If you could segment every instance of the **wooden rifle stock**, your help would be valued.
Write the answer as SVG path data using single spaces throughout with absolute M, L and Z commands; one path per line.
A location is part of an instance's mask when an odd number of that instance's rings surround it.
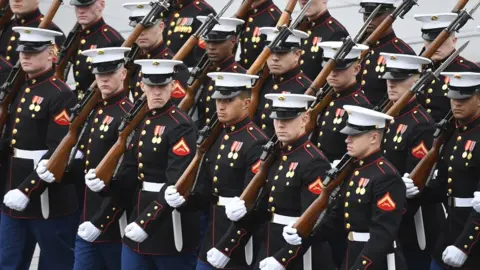
M 424 188 L 428 180 L 432 170 L 440 156 L 440 153 L 444 144 L 449 140 L 453 133 L 455 129 L 455 125 L 453 116 L 450 112 L 446 119 L 442 120 L 437 127 L 436 134 L 434 134 L 435 139 L 431 149 L 429 151 L 426 156 L 421 159 L 420 161 L 412 171 L 409 176 L 414 182 L 417 187 L 421 190 Z
M 370 47 L 376 45 L 376 43 L 392 25 L 394 21 L 394 19 L 391 14 L 390 16 L 389 14 L 382 22 L 368 37 L 363 43 L 363 44 L 368 46 Z M 364 52 L 368 52 L 368 50 Z
M 187 112 L 192 108 L 195 102 L 195 94 L 198 89 L 201 85 L 202 84 L 202 80 L 206 75 L 208 69 L 206 67 L 202 72 L 199 78 L 198 78 L 192 83 L 193 84 L 188 86 L 185 97 L 182 99 L 178 106 L 182 111 Z
M 61 58 L 57 62 L 56 71 L 55 76 L 63 80 L 64 80 L 65 76 L 65 71 L 69 62 L 69 60 L 73 57 L 76 52 L 81 40 L 81 36 L 78 34 L 81 30 L 81 26 L 77 23 L 66 39 L 64 44 L 68 46 L 66 49 L 62 44 L 62 50 L 59 55 Z M 72 38 L 71 43 L 69 42 L 69 38 Z
M 253 207 L 260 190 L 263 188 L 267 180 L 269 167 L 272 165 L 276 158 L 275 158 L 274 154 L 270 154 L 264 161 L 261 161 L 258 172 L 255 175 L 251 180 L 247 186 L 243 191 L 240 197 L 240 199 L 245 201 L 245 206 L 246 204 L 247 209 L 251 209 Z
M 50 5 L 49 9 L 41 22 L 38 28 L 46 28 L 52 23 L 53 19 L 59 8 L 63 3 L 63 0 L 56 0 Z
M 306 126 L 306 132 L 308 133 L 312 132 L 315 128 L 316 126 L 316 122 L 318 117 L 323 110 L 329 105 L 333 98 L 334 91 L 333 89 L 329 89 L 321 99 L 314 107 L 309 110 L 309 121 Z
M 236 18 L 240 19 L 244 19 L 247 16 L 248 12 L 251 8 L 251 6 L 254 1 L 255 0 L 244 0 L 233 17 Z
M 96 176 L 104 181 L 107 186 L 112 179 L 113 175 L 122 155 L 125 153 L 127 145 L 127 140 L 129 136 L 141 123 L 144 119 L 148 111 L 146 103 L 146 100 L 140 100 L 137 102 L 142 102 L 139 112 L 133 115 L 133 119 L 129 120 L 127 125 L 126 123 L 123 130 L 121 130 L 117 140 L 97 166 L 95 170 Z
M 432 57 L 435 53 L 443 44 L 450 36 L 451 34 L 444 30 L 437 36 L 437 37 L 426 49 L 421 56 L 426 58 L 431 59 Z
M 256 110 L 258 106 L 260 99 L 261 90 L 266 79 L 269 75 L 269 70 L 267 66 L 265 65 L 259 78 L 255 85 L 252 89 L 251 99 L 251 103 L 249 107 L 249 115 L 252 120 L 255 115 L 256 111 Z M 249 74 L 251 73 L 246 72 Z
M 298 1 L 299 0 L 289 0 L 277 23 L 277 26 L 288 25 L 291 20 L 291 16 L 296 5 Z
M 469 0 L 459 0 L 454 8 L 451 12 L 454 13 L 458 13 L 463 9 L 464 9 L 467 4 L 468 4 Z

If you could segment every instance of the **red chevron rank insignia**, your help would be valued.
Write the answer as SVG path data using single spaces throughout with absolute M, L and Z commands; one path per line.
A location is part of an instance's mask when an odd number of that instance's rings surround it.
M 70 122 L 70 119 L 68 114 L 65 108 L 63 111 L 58 114 L 54 117 L 54 122 L 59 125 L 62 126 L 68 126 Z
M 177 155 L 178 156 L 185 156 L 189 154 L 190 153 L 190 149 L 185 141 L 185 140 L 182 136 L 182 138 L 179 142 L 174 145 L 172 149 L 173 153 Z
M 254 174 L 258 173 L 261 161 L 262 160 L 259 160 L 252 166 L 251 170 Z
M 319 176 L 315 181 L 308 186 L 308 190 L 312 193 L 318 195 L 320 195 L 322 191 L 322 187 L 323 185 L 322 180 Z
M 411 152 L 413 156 L 419 159 L 421 159 L 426 156 L 426 155 L 428 152 L 428 150 L 423 141 L 416 146 L 417 147 L 412 148 Z
M 177 99 L 183 98 L 186 94 L 186 92 L 182 85 L 177 81 L 175 81 L 174 89 L 173 90 L 171 94 L 171 97 Z
M 391 197 L 389 192 L 387 192 L 382 198 L 377 201 L 377 207 L 384 211 L 390 212 L 396 209 L 396 204 Z

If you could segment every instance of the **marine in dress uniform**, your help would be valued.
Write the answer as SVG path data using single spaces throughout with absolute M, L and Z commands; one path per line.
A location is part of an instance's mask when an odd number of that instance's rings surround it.
M 7 80 L 8 76 L 10 73 L 12 66 L 4 57 L 0 56 L 0 86 Z
M 260 162 L 259 158 L 262 152 L 262 147 L 267 141 L 266 135 L 252 121 L 248 115 L 248 109 L 250 102 L 250 92 L 258 76 L 245 74 L 214 72 L 207 75 L 215 81 L 215 90 L 212 96 L 215 100 L 218 120 L 223 126 L 222 132 L 211 148 L 207 152 L 199 174 L 198 182 L 199 189 L 195 191 L 209 200 L 206 203 L 210 213 L 206 234 L 202 242 L 196 270 L 216 269 L 207 262 L 208 252 L 221 238 L 231 224 L 226 207 L 229 202 L 238 200 L 243 190 L 249 183 L 258 170 Z M 251 262 L 246 259 L 254 257 L 253 239 L 245 239 L 251 241 L 249 247 L 240 252 L 228 262 L 220 268 L 235 269 L 248 269 Z M 200 201 L 198 196 L 190 202 L 196 205 L 206 204 Z
M 300 48 L 302 40 L 306 39 L 309 36 L 304 32 L 295 29 L 292 34 L 280 45 L 272 49 L 272 53 L 267 60 L 267 64 L 271 73 L 266 79 L 260 91 L 262 97 L 266 94 L 273 93 L 286 93 L 301 94 L 305 93 L 308 88 L 311 84 L 311 80 L 302 72 L 299 63 L 301 52 Z M 270 137 L 274 135 L 273 119 L 269 118 L 272 108 L 272 101 L 264 98 L 260 98 L 258 106 L 254 118 L 254 122 Z M 266 36 L 266 40 L 270 42 L 274 40 L 278 32 L 277 28 L 273 27 L 261 27 L 260 32 Z
M 305 14 L 306 18 L 304 22 L 300 25 L 299 30 L 306 31 L 309 37 L 302 42 L 302 69 L 309 78 L 315 79 L 322 69 L 323 51 L 319 45 L 321 42 L 334 41 L 339 41 L 343 38 L 349 35 L 345 27 L 331 15 L 327 8 L 327 1 L 321 0 L 312 0 L 312 4 Z M 304 0 L 300 0 L 300 5 L 303 7 L 308 1 Z
M 174 5 L 172 11 L 166 19 L 165 21 L 166 27 L 164 33 L 164 40 L 166 40 L 166 44 L 174 53 L 178 52 L 192 34 L 194 34 L 203 23 L 197 19 L 197 16 L 207 16 L 210 14 L 216 15 L 215 9 L 209 5 L 205 0 L 178 0 L 176 5 Z M 195 67 L 205 52 L 205 43 L 201 40 L 199 40 L 198 44 L 184 60 L 184 63 L 189 67 Z
M 123 82 L 127 73 L 124 67 L 124 54 L 131 49 L 125 48 L 104 48 L 85 51 L 81 53 L 92 59 L 92 72 L 96 78 L 97 84 L 102 94 L 102 99 L 98 103 L 85 125 L 86 131 L 80 142 L 80 151 L 85 154 L 85 170 L 81 178 L 89 171 L 94 169 L 117 140 L 119 134 L 118 129 L 124 115 L 133 107 L 128 98 L 128 92 L 123 90 Z M 113 202 L 108 198 L 103 198 L 85 186 L 85 197 L 75 244 L 75 260 L 74 269 L 121 269 L 121 252 L 122 248 L 121 239 L 126 222 L 123 208 Z M 122 227 L 119 222 L 122 217 L 124 222 Z
M 82 99 L 85 93 L 89 88 L 95 79 L 95 77 L 92 73 L 91 59 L 81 54 L 81 52 L 90 49 L 109 47 L 119 47 L 123 44 L 124 40 L 120 33 L 105 22 L 101 13 L 96 13 L 95 9 L 100 9 L 102 12 L 105 7 L 105 0 L 71 0 L 70 4 L 74 6 L 77 18 L 77 22 L 81 25 L 82 29 L 78 35 L 80 35 L 80 43 L 77 52 L 70 60 L 73 66 L 73 73 L 76 86 L 75 90 L 78 100 Z
M 77 204 L 74 185 L 54 183 L 55 177 L 45 169 L 46 161 L 52 154 L 68 130 L 69 120 L 68 111 L 75 103 L 74 95 L 69 87 L 62 81 L 54 76 L 55 71 L 52 67 L 55 37 L 62 36 L 61 32 L 34 28 L 14 27 L 13 31 L 19 33 L 18 49 L 22 67 L 27 75 L 26 82 L 19 90 L 10 107 L 4 136 L 9 143 L 9 151 L 6 166 L 6 180 L 3 184 L 6 193 L 3 202 L 0 229 L 0 269 L 26 269 L 30 263 L 36 244 L 41 248 L 42 265 L 49 269 L 71 269 L 73 265 L 73 251 L 75 230 L 78 223 Z M 39 162 L 44 165 L 36 167 Z M 66 173 L 65 180 L 70 177 Z
M 392 122 L 387 125 L 387 129 L 382 146 L 384 156 L 395 166 L 401 175 L 408 175 L 428 152 L 432 145 L 435 123 L 424 107 L 414 97 Z M 409 269 L 428 269 L 431 261 L 430 254 L 439 234 L 438 224 L 444 220 L 444 212 L 441 204 L 427 204 L 421 205 L 414 200 L 407 200 L 407 204 L 399 231 L 399 240 Z M 386 72 L 383 76 L 387 81 L 389 99 L 394 103 L 416 83 L 423 66 L 427 66 L 432 61 L 422 57 L 407 55 L 380 53 L 386 60 Z
M 140 47 L 141 52 L 137 59 L 171 59 L 174 57 L 174 53 L 168 48 L 163 40 L 163 32 L 165 28 L 165 23 L 160 19 L 149 25 L 147 25 L 137 40 L 136 44 Z M 130 26 L 134 27 L 150 12 L 152 8 L 149 2 L 138 2 L 136 3 L 127 3 L 122 5 L 124 7 L 132 12 L 130 18 Z M 172 92 L 172 101 L 177 105 L 186 96 L 186 83 L 189 76 L 188 71 L 183 73 L 187 73 L 175 84 L 175 88 Z M 143 93 L 140 86 L 140 83 L 142 79 L 141 68 L 140 66 L 136 66 L 133 78 L 129 78 L 130 82 L 129 87 L 135 102 Z
M 261 27 L 274 27 L 281 16 L 281 12 L 278 7 L 274 4 L 272 0 L 254 0 L 250 9 L 247 14 L 247 20 L 242 29 L 240 37 L 241 52 L 240 53 L 240 62 L 244 68 L 248 69 L 260 54 L 266 44 L 265 37 L 261 35 L 260 30 Z
M 362 70 L 358 77 L 368 99 L 374 106 L 378 105 L 381 101 L 387 99 L 386 92 L 387 88 L 386 81 L 381 78 L 385 72 L 385 58 L 379 54 L 382 52 L 389 53 L 416 55 L 412 48 L 396 35 L 392 27 L 390 27 L 374 46 L 370 47 L 370 51 L 364 59 L 362 63 Z M 395 8 L 394 4 L 397 0 L 363 0 L 360 2 L 361 8 L 360 12 L 364 13 L 364 21 L 374 11 L 377 6 L 381 4 L 382 7 L 376 17 L 370 24 L 366 31 L 369 36 L 381 23 Z
M 196 151 L 196 131 L 192 120 L 175 106 L 170 100 L 170 95 L 173 90 L 176 65 L 182 65 L 182 61 L 170 60 L 136 60 L 135 64 L 142 65 L 142 88 L 145 93 L 149 110 L 144 120 L 139 126 L 132 139 L 115 179 L 108 188 L 104 188 L 105 184 L 92 173 L 86 180 L 88 187 L 97 191 L 109 192 L 112 197 L 112 201 L 127 209 L 133 206 L 123 239 L 122 258 L 122 270 L 147 268 L 162 269 L 177 269 L 182 270 L 193 269 L 196 263 L 195 251 L 199 241 L 199 213 L 194 211 L 173 211 L 171 216 L 165 219 L 159 219 L 157 214 L 161 211 L 172 207 L 165 202 L 164 196 L 168 194 L 169 186 L 174 185 L 191 161 Z
M 343 62 L 337 62 L 335 69 L 331 72 L 327 78 L 328 84 L 333 88 L 334 94 L 331 102 L 317 119 L 318 135 L 317 145 L 331 162 L 341 159 L 345 152 L 346 146 L 345 140 L 347 135 L 340 132 L 345 126 L 347 119 L 346 111 L 343 109 L 343 105 L 355 105 L 363 107 L 371 108 L 370 103 L 366 97 L 360 84 L 357 82 L 356 77 L 361 68 L 359 58 L 363 51 L 368 50 L 368 46 L 357 44 L 345 58 Z M 342 42 L 323 42 L 318 45 L 324 52 L 324 62 L 327 62 L 334 57 L 336 50 L 342 46 Z
M 318 241 L 329 236 L 331 231 L 338 227 L 345 227 L 345 234 L 349 241 L 341 269 L 407 269 L 396 247 L 397 233 L 400 223 L 405 202 L 405 187 L 398 172 L 392 164 L 383 157 L 380 148 L 383 130 L 387 121 L 393 118 L 385 114 L 361 107 L 349 105 L 343 107 L 349 115 L 347 126 L 341 131 L 347 134 L 347 154 L 354 158 L 353 165 L 353 172 L 343 183 L 337 201 L 327 210 L 326 217 L 316 229 L 316 234 L 313 241 Z M 303 245 L 298 245 L 302 240 L 291 225 L 285 228 L 284 238 L 289 244 L 274 256 L 274 263 L 279 263 L 288 268 L 289 263 L 295 259 L 301 251 Z
M 226 206 L 227 209 L 234 209 L 233 213 L 239 221 L 232 224 L 227 232 L 212 250 L 212 259 L 223 257 L 232 257 L 243 247 L 242 242 L 259 226 L 266 223 L 266 230 L 263 235 L 257 262 L 254 269 L 278 269 L 276 268 L 268 268 L 270 257 L 284 247 L 285 243 L 282 237 L 283 227 L 294 222 L 321 192 L 320 184 L 331 164 L 323 154 L 308 138 L 309 134 L 305 134 L 305 126 L 308 121 L 308 115 L 306 111 L 309 102 L 314 101 L 314 97 L 302 94 L 268 94 L 264 97 L 273 101 L 273 109 L 270 117 L 275 119 L 275 129 L 280 145 L 277 159 L 268 169 L 267 183 L 259 197 L 258 203 L 252 212 L 245 215 L 246 211 L 244 201 L 240 200 L 235 201 Z M 303 259 L 291 263 L 288 269 L 331 269 L 326 264 L 327 260 L 323 260 L 323 266 L 312 267 L 312 259 L 324 258 L 321 253 L 316 253 L 313 248 L 305 252 Z M 281 269 L 285 269 L 280 265 Z
M 422 192 L 420 199 L 429 202 L 448 202 L 447 211 L 448 215 L 445 224 L 439 224 L 442 229 L 434 250 L 431 270 L 456 269 L 477 269 L 480 264 L 480 248 L 478 241 L 480 234 L 480 214 L 472 208 L 472 201 L 475 191 L 480 191 L 479 178 L 480 155 L 476 146 L 480 136 L 480 113 L 478 105 L 480 101 L 480 74 L 469 72 L 447 72 L 442 74 L 450 79 L 450 83 L 447 95 L 451 100 L 451 107 L 456 123 L 456 129 L 443 147 L 443 152 L 437 164 L 438 176 L 430 181 Z M 416 196 L 419 192 L 410 179 L 403 178 L 408 188 L 406 194 L 407 198 Z
M 203 38 L 206 43 L 207 53 L 211 64 L 208 68 L 208 72 L 227 72 L 246 73 L 246 71 L 240 64 L 236 62 L 233 53 L 233 49 L 237 40 L 236 35 L 238 28 L 245 22 L 239 19 L 223 17 L 219 19 L 219 24 L 215 25 L 213 29 L 205 36 Z M 205 125 L 210 123 L 215 112 L 216 108 L 212 98 L 214 87 L 214 83 L 210 77 L 205 77 L 198 91 L 202 91 L 199 101 L 197 104 L 198 118 L 198 128 L 200 129 Z M 207 18 L 203 16 L 196 18 L 203 22 Z
M 17 50 L 19 35 L 11 28 L 16 27 L 38 27 L 44 16 L 39 9 L 37 0 L 24 0 L 20 8 L 11 5 L 12 11 L 14 14 L 12 22 L 4 26 L 0 35 L 0 55 L 4 56 L 5 58 L 12 66 L 16 64 L 19 58 L 19 54 Z M 59 48 L 65 39 L 63 33 L 57 25 L 52 22 L 46 29 L 62 32 L 62 35 L 55 38 L 56 50 Z
M 419 96 L 419 101 L 427 110 L 427 111 L 433 118 L 437 122 L 443 119 L 448 113 L 450 109 L 450 102 L 447 96 L 449 82 L 447 77 L 440 75 L 438 81 L 434 80 L 429 84 L 424 87 L 425 91 L 424 95 Z M 444 13 L 440 14 L 428 14 L 416 15 L 415 19 L 422 22 L 422 37 L 424 40 L 425 47 L 428 47 L 435 39 L 451 22 L 455 20 L 458 14 L 454 13 Z M 433 62 L 429 67 L 433 70 L 437 69 L 450 55 L 454 53 L 457 39 L 453 33 L 443 44 L 431 58 Z M 458 55 L 457 58 L 443 71 L 448 72 L 478 72 L 480 69 L 476 64 Z

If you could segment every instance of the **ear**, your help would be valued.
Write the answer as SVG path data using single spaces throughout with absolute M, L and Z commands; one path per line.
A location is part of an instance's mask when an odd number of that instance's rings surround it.
M 243 99 L 243 109 L 245 110 L 249 109 L 249 108 L 251 104 L 251 98 L 247 98 Z
M 140 87 L 143 93 L 144 91 L 145 93 L 145 85 L 143 81 L 140 81 Z
M 106 1 L 104 0 L 99 0 L 101 1 L 97 1 L 99 2 L 99 6 L 102 12 L 104 10 L 106 5 Z
M 121 79 L 123 82 L 126 78 L 127 74 L 127 69 L 123 67 L 122 66 L 121 73 Z
M 360 63 L 355 62 L 357 63 L 354 64 L 354 68 L 353 73 L 355 76 L 358 75 L 361 70 L 361 66 Z
M 452 39 L 453 46 L 455 47 L 456 44 L 458 39 L 456 36 L 453 36 Z
M 165 22 L 164 21 L 160 21 L 159 26 L 159 27 L 161 30 L 162 32 L 165 28 Z
M 301 49 L 297 50 L 294 52 L 295 62 L 299 62 L 301 57 L 301 50 L 299 50 Z
M 310 113 L 307 111 L 308 112 L 303 112 L 302 115 L 301 119 L 302 121 L 302 128 L 305 127 L 306 127 L 306 126 L 309 121 L 310 117 Z

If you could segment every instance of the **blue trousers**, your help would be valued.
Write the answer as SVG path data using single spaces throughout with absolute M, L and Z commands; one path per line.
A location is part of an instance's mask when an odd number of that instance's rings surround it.
M 433 260 L 431 261 L 430 270 L 445 270 L 448 268 L 445 268 L 442 264 L 437 262 L 436 260 Z
M 208 263 L 204 262 L 200 260 L 197 260 L 197 263 L 196 270 L 214 270 L 217 269 Z
M 113 243 L 109 242 L 103 243 L 94 243 L 88 242 L 84 240 L 77 235 L 75 243 L 75 257 L 74 270 L 82 270 L 86 269 L 93 270 L 117 270 L 121 269 L 121 260 L 122 246 L 121 242 L 117 242 Z
M 148 270 L 152 269 L 161 270 L 191 270 L 195 269 L 196 261 L 196 252 L 192 251 L 174 255 L 164 255 L 160 256 L 146 255 L 140 254 L 136 252 L 127 246 L 123 244 L 122 251 L 122 259 L 121 257 L 122 265 L 122 270 Z
M 39 269 L 72 269 L 74 261 L 74 243 L 78 221 L 78 214 L 57 218 L 45 219 L 20 219 L 12 218 L 2 213 L 0 225 L 0 241 L 2 244 L 0 247 L 0 269 L 5 270 L 28 270 L 36 244 L 38 243 L 41 249 Z

